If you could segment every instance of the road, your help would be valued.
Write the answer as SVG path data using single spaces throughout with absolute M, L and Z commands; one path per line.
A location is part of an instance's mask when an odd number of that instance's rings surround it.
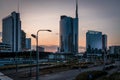
M 0 72 L 0 80 L 14 80 L 12 79 Z
M 99 66 L 95 67 L 85 69 L 82 69 L 80 72 L 79 69 L 75 69 L 67 71 L 56 73 L 49 74 L 43 75 L 42 75 L 38 78 L 41 80 L 73 80 L 79 73 L 89 71 L 98 70 L 102 70 L 103 68 L 103 66 Z M 35 77 L 31 79 L 31 80 L 35 80 Z
M 89 71 L 98 70 L 102 70 L 103 68 L 103 66 L 95 66 L 97 67 L 93 67 L 84 69 L 74 69 L 66 71 L 58 72 L 49 74 L 41 75 L 40 74 L 39 80 L 73 80 L 79 73 Z M 30 77 L 23 78 L 19 78 L 15 73 L 11 74 L 10 75 L 10 77 L 14 79 L 15 80 L 22 80 L 20 79 L 25 80 L 35 80 L 35 77 L 30 78 Z M 27 73 L 28 71 L 29 73 L 29 68 L 25 69 L 18 70 L 21 71 L 23 71 Z M 111 71 L 106 71 L 109 72 L 110 74 L 114 72 L 116 70 L 109 70 Z M 7 73 L 10 73 L 11 72 L 12 73 L 11 70 L 7 70 Z M 37 68 L 34 67 L 33 69 L 35 70 Z M 18 75 L 21 73 L 19 72 L 18 72 L 19 74 Z M 14 70 L 12 71 L 14 72 Z

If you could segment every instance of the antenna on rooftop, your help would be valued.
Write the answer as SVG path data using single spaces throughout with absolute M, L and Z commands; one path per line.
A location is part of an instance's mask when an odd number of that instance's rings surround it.
M 78 18 L 78 0 L 76 0 L 76 18 Z

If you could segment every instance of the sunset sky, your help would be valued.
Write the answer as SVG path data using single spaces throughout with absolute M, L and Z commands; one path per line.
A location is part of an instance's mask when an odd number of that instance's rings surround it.
M 31 37 L 32 39 L 32 45 L 35 45 L 35 39 L 34 39 L 29 35 L 34 34 L 36 34 L 37 30 L 42 29 L 51 29 L 52 31 L 51 33 L 47 32 L 39 32 L 39 45 L 44 45 L 46 49 L 46 51 L 56 51 L 57 48 L 55 47 L 59 46 L 59 25 L 60 17 L 61 15 L 65 15 L 73 17 L 75 17 L 75 0 L 19 0 L 20 10 L 19 8 L 22 24 L 22 29 L 27 33 L 27 37 Z M 79 44 L 81 52 L 82 50 L 86 45 L 86 32 L 89 30 L 94 30 L 103 32 L 103 34 L 107 34 L 108 38 L 108 46 L 113 45 L 120 45 L 120 0 L 78 0 L 79 8 Z M 2 32 L 2 19 L 7 16 L 13 11 L 19 12 L 18 11 L 18 9 L 17 4 L 18 6 L 18 0 L 0 0 L 0 32 Z

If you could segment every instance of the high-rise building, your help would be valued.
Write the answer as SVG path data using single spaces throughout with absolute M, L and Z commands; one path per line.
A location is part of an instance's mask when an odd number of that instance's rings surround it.
M 21 51 L 21 25 L 20 14 L 15 12 L 12 12 L 11 15 L 10 15 L 6 17 L 2 20 L 2 37 L 3 43 L 8 44 L 11 46 L 11 52 L 16 52 Z
M 105 56 L 106 55 L 107 47 L 107 35 L 103 34 L 102 36 L 102 32 L 89 30 L 86 34 L 86 57 L 91 61 L 95 61 L 97 59 L 101 60 L 103 58 L 103 54 Z
M 26 38 L 26 50 L 30 50 L 31 48 L 31 38 Z
M 97 60 L 95 59 L 99 60 L 97 59 L 101 60 L 102 58 L 102 32 L 97 31 L 93 31 L 89 30 L 86 34 L 86 56 L 88 60 L 93 62 Z
M 78 19 L 79 21 L 78 14 L 78 1 L 76 0 L 76 11 L 75 18 L 70 17 L 66 16 L 65 15 L 61 16 L 60 23 L 60 52 L 69 53 L 74 53 L 72 54 L 77 53 L 78 53 Z
M 102 48 L 103 50 L 107 50 L 107 36 L 108 35 L 104 34 L 102 36 Z
M 99 49 L 97 50 L 102 49 L 102 32 L 94 31 L 89 30 L 86 34 L 86 49 L 88 49 L 89 48 L 94 50 L 95 49 Z
M 21 32 L 21 48 L 23 52 L 26 48 L 26 34 L 22 29 Z

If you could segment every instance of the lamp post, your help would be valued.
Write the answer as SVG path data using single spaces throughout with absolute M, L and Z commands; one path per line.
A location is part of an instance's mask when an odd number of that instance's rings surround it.
M 36 80 L 39 80 L 39 58 L 38 45 L 38 34 L 40 31 L 44 31 L 53 32 L 51 30 L 47 29 L 43 30 L 38 30 L 36 35 L 32 34 L 31 35 L 32 37 L 36 39 L 36 56 L 37 54 L 36 59 Z
M 30 52 L 30 59 L 29 57 L 30 61 L 29 59 L 30 63 L 30 74 L 29 75 L 31 79 L 32 73 L 32 49 Z
M 15 60 L 16 66 L 16 75 L 18 72 L 18 52 L 16 52 Z
M 106 60 L 106 49 L 104 49 L 103 51 L 102 49 L 103 55 L 103 70 L 105 68 Z

